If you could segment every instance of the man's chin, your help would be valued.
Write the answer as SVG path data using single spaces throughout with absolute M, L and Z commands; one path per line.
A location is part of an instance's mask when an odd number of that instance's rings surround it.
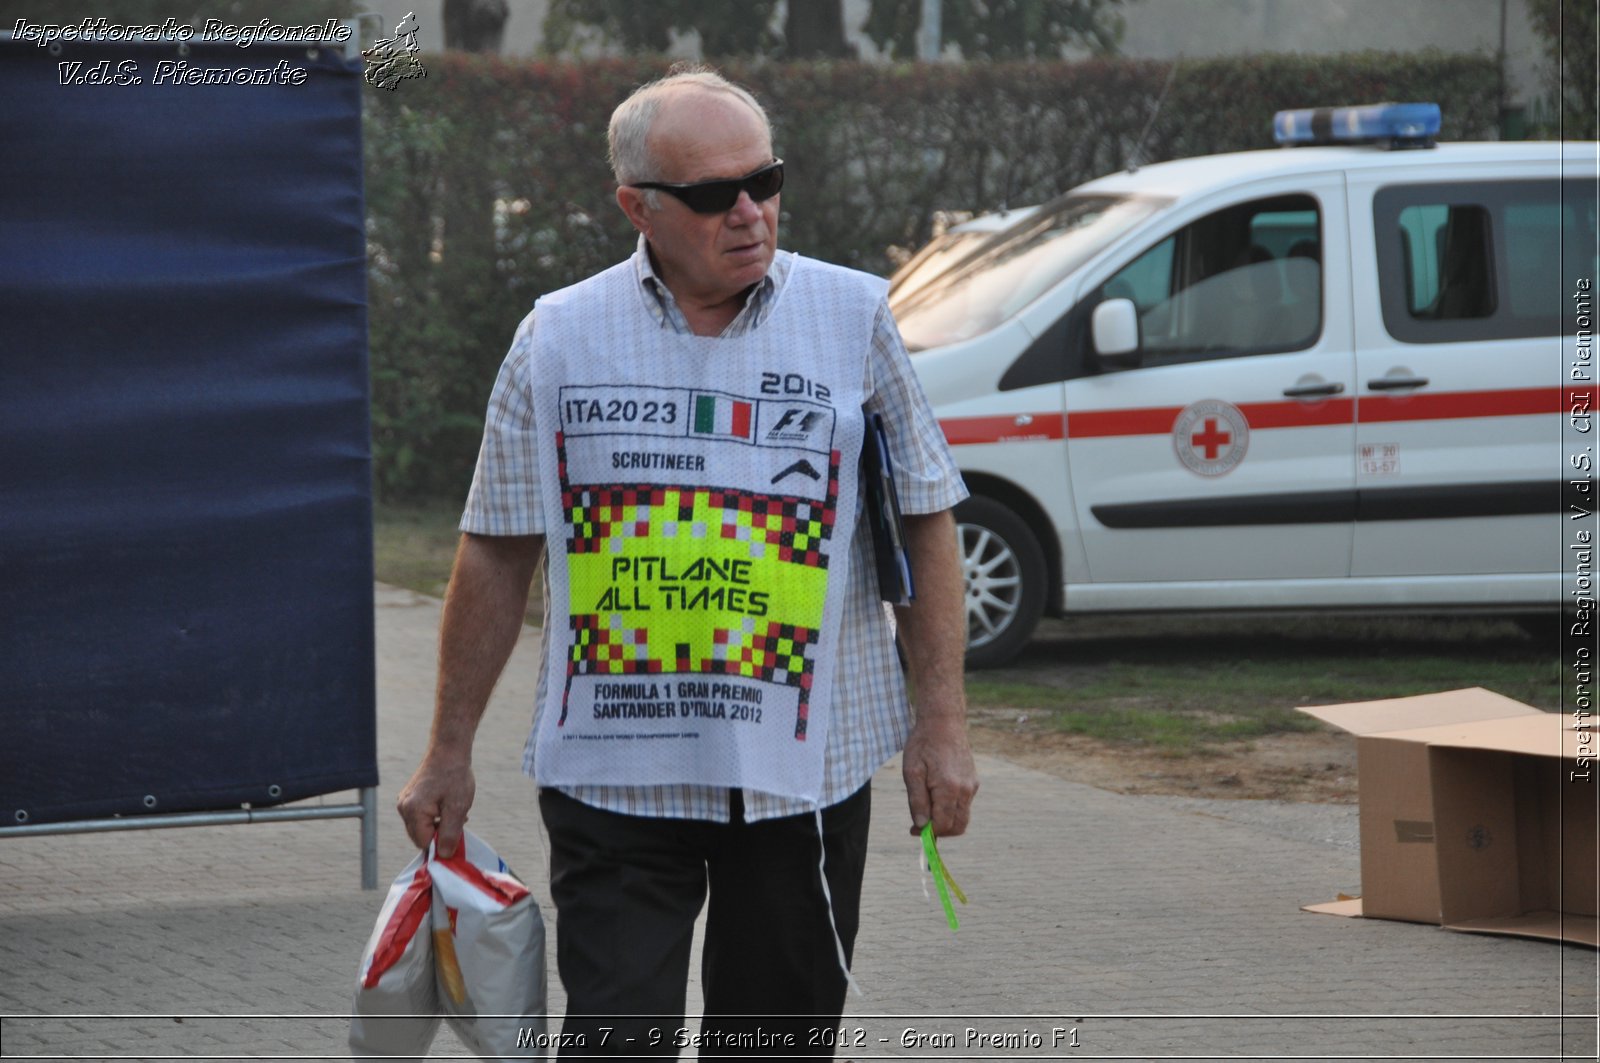
M 772 257 L 768 252 L 751 257 L 748 261 L 737 263 L 730 273 L 730 286 L 737 290 L 741 290 L 764 279 L 770 267 Z

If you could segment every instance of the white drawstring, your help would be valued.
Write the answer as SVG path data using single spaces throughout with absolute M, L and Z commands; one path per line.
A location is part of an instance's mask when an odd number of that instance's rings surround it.
M 825 871 L 826 857 L 822 813 L 819 805 L 814 810 L 819 842 L 819 876 L 836 948 L 838 963 L 849 987 L 859 997 L 864 997 L 864 993 L 850 971 L 849 966 L 836 923 L 831 893 Z

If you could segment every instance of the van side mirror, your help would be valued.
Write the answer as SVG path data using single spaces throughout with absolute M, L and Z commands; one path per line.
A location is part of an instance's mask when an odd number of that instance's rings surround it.
M 1139 361 L 1139 324 L 1135 304 L 1128 298 L 1105 299 L 1094 308 L 1091 321 L 1092 342 L 1098 360 L 1104 367 L 1135 367 Z

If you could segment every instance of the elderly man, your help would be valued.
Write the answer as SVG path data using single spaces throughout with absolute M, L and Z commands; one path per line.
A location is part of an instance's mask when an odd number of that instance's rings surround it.
M 615 110 L 609 130 L 618 204 L 642 237 L 631 259 L 539 302 L 517 332 L 493 394 L 443 618 L 436 712 L 428 750 L 398 804 L 412 841 L 454 851 L 474 795 L 471 742 L 492 688 L 516 640 L 534 568 L 546 557 L 545 656 L 525 767 L 539 783 L 557 915 L 558 967 L 569 1001 L 563 1055 L 676 1055 L 680 1043 L 693 923 L 709 895 L 702 973 L 705 1013 L 697 1045 L 701 1055 L 830 1054 L 857 926 L 873 772 L 902 747 L 911 828 L 953 837 L 965 831 L 977 781 L 965 727 L 962 587 L 950 510 L 965 492 L 904 353 L 877 278 L 776 251 L 783 163 L 774 157 L 766 114 L 748 93 L 707 70 L 688 70 L 642 87 Z M 917 597 L 897 615 L 916 700 L 914 719 L 879 592 L 857 476 L 866 418 L 878 414 L 888 426 Z

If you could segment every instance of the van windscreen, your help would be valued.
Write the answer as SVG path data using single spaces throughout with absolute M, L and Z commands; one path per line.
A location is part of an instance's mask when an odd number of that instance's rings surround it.
M 900 297 L 891 297 L 890 305 L 907 347 L 913 351 L 950 344 L 987 332 L 1010 318 L 1136 224 L 1168 202 L 1159 197 L 1068 194 L 1016 225 L 993 235 L 942 274 Z

